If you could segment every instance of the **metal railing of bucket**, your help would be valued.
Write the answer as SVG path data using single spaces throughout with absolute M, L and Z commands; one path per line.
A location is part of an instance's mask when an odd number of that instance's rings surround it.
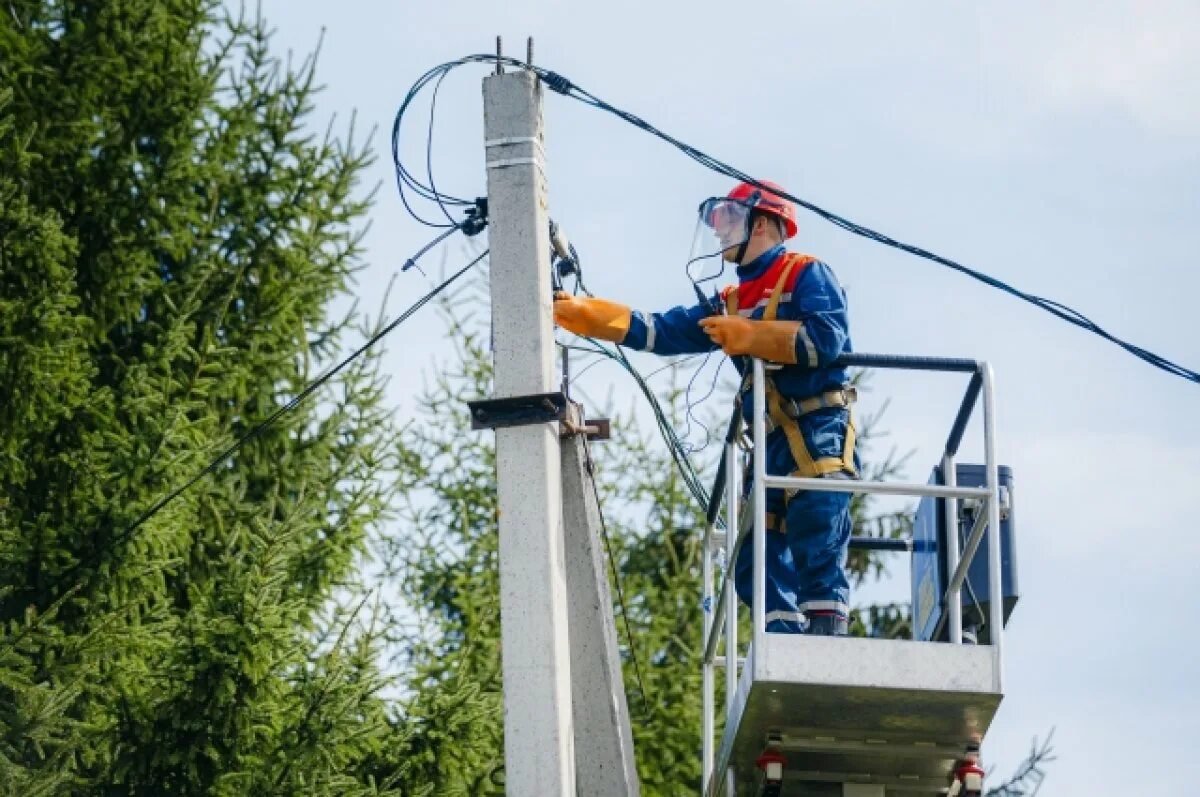
M 766 427 L 765 364 L 753 359 L 753 395 L 750 505 L 754 514 L 752 526 L 753 582 L 751 650 L 764 650 L 765 613 L 766 488 L 776 488 L 942 498 L 944 502 L 947 571 L 952 574 L 942 599 L 948 618 L 950 644 L 962 644 L 961 590 L 970 564 L 988 527 L 999 530 L 1001 496 L 995 445 L 995 416 L 992 369 L 986 362 L 963 359 L 847 353 L 837 360 L 838 365 L 871 368 L 971 373 L 971 377 L 941 457 L 942 485 L 858 480 L 786 477 L 766 474 L 765 449 Z M 738 445 L 742 420 L 740 404 L 734 410 L 707 510 L 702 566 L 704 596 L 703 707 L 703 789 L 705 793 L 714 774 L 715 670 L 724 666 L 727 717 L 734 703 L 738 685 L 738 667 L 750 658 L 738 656 L 737 599 L 732 583 L 733 564 L 746 535 L 739 535 L 741 490 Z M 982 394 L 985 465 L 984 487 L 958 487 L 955 481 L 955 461 L 964 433 Z M 1000 538 L 998 531 L 988 535 L 989 629 L 996 692 L 1001 691 L 1003 634 Z M 960 554 L 957 527 L 958 500 L 973 499 L 982 502 Z M 911 551 L 911 541 L 863 541 L 859 547 Z M 719 594 L 714 596 L 714 554 L 724 551 L 725 566 Z M 725 504 L 725 533 L 719 533 L 718 524 L 722 500 Z M 726 641 L 724 657 L 715 655 L 722 635 Z

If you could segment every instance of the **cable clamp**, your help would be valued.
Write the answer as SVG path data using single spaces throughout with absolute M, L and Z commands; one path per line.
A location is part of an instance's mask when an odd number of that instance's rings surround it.
M 486 197 L 476 197 L 474 206 L 466 209 L 466 218 L 457 226 L 467 237 L 473 237 L 486 228 L 488 221 L 488 201 Z

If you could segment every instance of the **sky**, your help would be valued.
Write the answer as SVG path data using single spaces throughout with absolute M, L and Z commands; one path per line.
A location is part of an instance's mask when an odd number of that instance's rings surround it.
M 310 52 L 324 33 L 314 127 L 356 113 L 359 129 L 377 128 L 370 182 L 381 183 L 357 294 L 374 302 L 406 257 L 432 236 L 405 214 L 396 195 L 387 146 L 393 114 L 411 83 L 428 68 L 468 53 L 492 51 L 498 33 L 513 56 L 534 36 L 536 62 L 745 171 L 779 182 L 801 197 L 893 236 L 959 260 L 1025 290 L 1074 306 L 1114 333 L 1195 369 L 1200 368 L 1196 297 L 1200 292 L 1200 5 L 1194 2 L 822 3 L 739 4 L 708 2 L 507 3 L 263 0 L 280 51 Z M 1158 371 L 1110 344 L 1017 300 L 934 264 L 873 244 L 803 213 L 793 249 L 817 255 L 834 267 L 848 293 L 855 348 L 867 352 L 960 356 L 988 360 L 996 371 L 998 457 L 1014 471 L 1020 601 L 1007 630 L 1006 697 L 984 746 L 985 760 L 1005 774 L 1021 759 L 1032 737 L 1054 728 L 1058 757 L 1040 794 L 1104 797 L 1173 792 L 1200 776 L 1192 745 L 1200 733 L 1196 574 L 1200 543 L 1195 512 L 1200 483 L 1200 386 Z M 579 248 L 593 292 L 653 311 L 691 300 L 683 272 L 699 199 L 727 192 L 731 183 L 618 120 L 551 94 L 545 108 L 550 210 Z M 923 482 L 939 454 L 965 383 L 961 376 L 879 373 L 861 409 L 887 408 L 887 444 L 912 453 L 904 478 Z M 433 159 L 439 188 L 462 197 L 484 194 L 480 67 L 456 71 L 441 87 Z M 391 400 L 403 417 L 427 373 L 451 354 L 437 317 L 429 311 L 386 342 Z M 616 369 L 602 365 L 588 374 L 587 393 L 632 403 L 635 386 Z M 387 310 L 397 312 L 430 286 L 420 275 L 402 274 Z M 425 133 L 416 113 L 404 140 L 406 157 L 421 163 Z M 962 459 L 981 461 L 981 429 L 974 424 Z M 897 562 L 896 597 L 907 595 L 907 566 Z M 464 256 L 457 243 L 445 250 L 449 267 Z

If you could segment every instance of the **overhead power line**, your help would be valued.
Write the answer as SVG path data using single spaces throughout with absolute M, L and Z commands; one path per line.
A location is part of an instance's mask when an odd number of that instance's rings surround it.
M 434 67 L 417 80 L 398 110 L 393 127 L 393 155 L 402 197 L 408 207 L 404 192 L 405 187 L 426 199 L 434 201 L 467 204 L 465 200 L 457 200 L 415 180 L 400 162 L 398 144 L 402 118 L 416 95 L 432 80 L 440 80 L 453 69 L 472 63 L 499 64 L 532 71 L 553 91 L 592 107 L 602 110 L 669 144 L 704 167 L 738 181 L 746 182 L 768 191 L 775 192 L 756 178 L 663 131 L 638 116 L 610 104 L 558 73 L 508 57 L 491 54 L 475 54 Z M 1200 383 L 1200 373 L 1110 333 L 1079 311 L 1059 302 L 1023 291 L 999 279 L 919 246 L 906 243 L 858 223 L 793 194 L 781 190 L 780 195 L 846 231 L 951 269 L 1029 303 L 1068 323 L 1088 331 L 1116 345 L 1150 365 L 1194 383 Z

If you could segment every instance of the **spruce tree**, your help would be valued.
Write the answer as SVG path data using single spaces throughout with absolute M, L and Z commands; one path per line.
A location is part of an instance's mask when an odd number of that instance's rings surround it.
M 307 133 L 316 89 L 314 61 L 286 64 L 272 54 L 265 20 L 227 17 L 213 0 L 12 0 L 0 16 L 0 585 L 0 792 L 7 794 L 376 794 L 399 774 L 390 751 L 402 735 L 377 695 L 384 682 L 374 661 L 377 637 L 358 598 L 341 611 L 330 601 L 352 595 L 365 538 L 384 518 L 392 487 L 393 433 L 374 360 L 364 358 L 308 403 L 248 443 L 206 478 L 138 526 L 147 508 L 295 394 L 329 362 L 351 321 L 326 312 L 361 265 L 359 243 L 367 200 L 355 186 L 370 157 L 355 137 Z

